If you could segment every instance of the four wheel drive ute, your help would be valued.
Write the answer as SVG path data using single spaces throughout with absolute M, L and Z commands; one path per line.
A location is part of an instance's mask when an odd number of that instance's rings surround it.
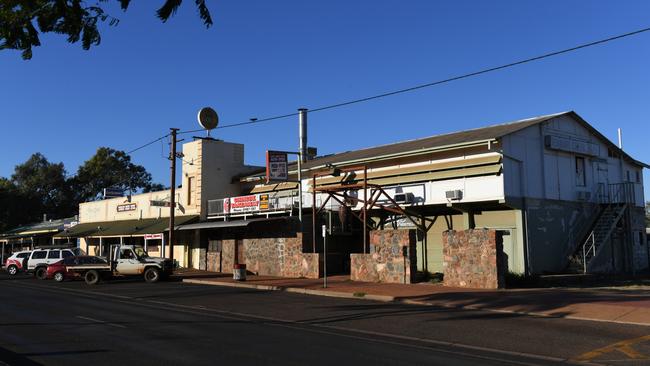
M 132 245 L 116 245 L 111 248 L 111 256 L 108 263 L 102 264 L 70 266 L 66 266 L 66 271 L 75 273 L 83 277 L 88 284 L 95 284 L 104 279 L 108 279 L 114 276 L 142 276 L 146 282 L 152 283 L 157 281 L 172 274 L 173 268 L 172 262 L 170 259 L 150 257 L 142 246 Z

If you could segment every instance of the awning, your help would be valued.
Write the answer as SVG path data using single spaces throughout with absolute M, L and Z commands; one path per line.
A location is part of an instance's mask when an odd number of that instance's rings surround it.
M 273 192 L 287 190 L 298 189 L 298 182 L 281 182 L 283 183 L 271 184 L 263 185 L 254 187 L 251 191 L 250 194 L 258 193 Z
M 178 230 L 185 230 L 208 229 L 226 228 L 241 227 L 246 227 L 253 223 L 266 222 L 287 221 L 293 218 L 284 216 L 283 217 L 267 218 L 261 218 L 245 220 L 219 221 L 207 221 L 191 224 L 178 226 Z
M 149 219 L 121 220 L 116 221 L 102 222 L 82 223 L 67 229 L 54 237 L 94 237 L 127 236 L 135 236 L 161 233 L 168 230 L 169 224 L 169 218 Z M 181 225 L 195 220 L 198 216 L 193 215 L 191 216 L 181 216 L 175 217 L 175 225 Z

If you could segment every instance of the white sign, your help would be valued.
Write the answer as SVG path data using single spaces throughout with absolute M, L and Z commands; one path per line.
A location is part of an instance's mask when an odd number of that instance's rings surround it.
M 163 234 L 145 234 L 144 237 L 145 240 L 161 239 L 163 238 Z
M 571 152 L 591 156 L 598 156 L 598 145 L 592 143 L 581 141 L 576 140 L 569 138 L 553 135 L 545 135 L 545 143 L 546 147 L 550 149 Z
M 234 214 L 238 213 L 253 212 L 260 210 L 260 201 L 258 195 L 249 195 L 245 196 L 231 197 L 229 200 L 229 213 Z M 228 212 L 226 209 L 226 203 L 224 200 L 224 212 Z
M 288 160 L 286 152 L 271 151 L 267 151 L 266 156 L 266 178 L 267 182 L 276 181 L 288 181 Z

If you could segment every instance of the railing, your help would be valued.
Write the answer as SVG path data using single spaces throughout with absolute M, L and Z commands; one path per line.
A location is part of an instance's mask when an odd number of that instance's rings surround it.
M 609 203 L 635 203 L 635 190 L 634 183 L 630 182 L 625 182 L 623 183 L 609 184 Z
M 291 211 L 297 204 L 298 200 L 297 196 L 274 197 L 268 197 L 268 194 L 254 194 L 256 195 L 242 196 L 208 200 L 207 216 L 225 216 L 242 215 L 261 214 L 273 212 L 286 211 Z M 237 200 L 242 198 L 247 198 L 241 202 Z M 267 196 L 263 198 L 260 196 Z
M 582 246 L 583 252 L 583 273 L 587 273 L 587 268 L 588 264 L 587 259 L 587 255 L 590 251 L 592 254 L 592 258 L 595 257 L 596 251 L 595 232 L 591 231 L 590 235 L 588 237 L 585 241 Z

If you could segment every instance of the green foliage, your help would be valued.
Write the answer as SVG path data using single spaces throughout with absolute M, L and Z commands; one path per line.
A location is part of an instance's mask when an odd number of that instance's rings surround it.
M 527 288 L 538 287 L 540 284 L 539 277 L 535 275 L 528 275 L 511 272 L 509 271 L 505 276 L 506 288 Z
M 129 155 L 124 152 L 105 147 L 101 147 L 97 149 L 96 154 L 79 167 L 76 177 L 73 178 L 72 183 L 76 190 L 79 202 L 98 199 L 101 193 L 104 188 L 115 188 L 127 191 L 136 191 L 142 189 L 150 189 L 151 185 L 151 176 L 143 166 L 133 164 Z
M 22 59 L 31 59 L 33 54 L 32 48 L 41 45 L 39 33 L 55 33 L 67 36 L 67 41 L 71 43 L 81 42 L 83 49 L 88 50 L 92 46 L 100 45 L 101 37 L 98 26 L 99 22 L 106 22 L 110 26 L 117 26 L 120 20 L 111 16 L 100 6 L 99 2 L 107 2 L 111 0 L 102 0 L 92 5 L 88 5 L 84 0 L 0 0 L 0 50 L 9 49 L 22 51 Z M 163 4 L 157 11 L 157 16 L 164 22 L 174 15 L 183 0 L 165 0 Z M 204 0 L 195 0 L 198 12 L 206 27 L 210 27 L 213 23 L 209 10 Z M 131 0 L 114 0 L 120 3 L 121 10 L 127 10 Z
M 16 166 L 11 181 L 17 189 L 23 201 L 31 208 L 29 218 L 36 219 L 44 213 L 50 214 L 57 212 L 64 217 L 72 215 L 77 209 L 70 203 L 70 187 L 66 178 L 66 172 L 63 163 L 50 163 L 41 153 L 35 153 L 24 163 Z M 25 205 L 20 207 L 24 209 Z
M 25 162 L 16 166 L 11 179 L 0 178 L 0 232 L 21 225 L 39 221 L 44 213 L 53 218 L 70 217 L 78 213 L 78 203 L 99 198 L 103 188 L 118 188 L 127 191 L 152 191 L 166 189 L 161 184 L 151 183 L 151 176 L 144 167 L 134 164 L 125 152 L 102 147 L 78 169 L 76 176 L 67 177 L 63 163 L 50 163 L 41 153 L 35 153 Z

